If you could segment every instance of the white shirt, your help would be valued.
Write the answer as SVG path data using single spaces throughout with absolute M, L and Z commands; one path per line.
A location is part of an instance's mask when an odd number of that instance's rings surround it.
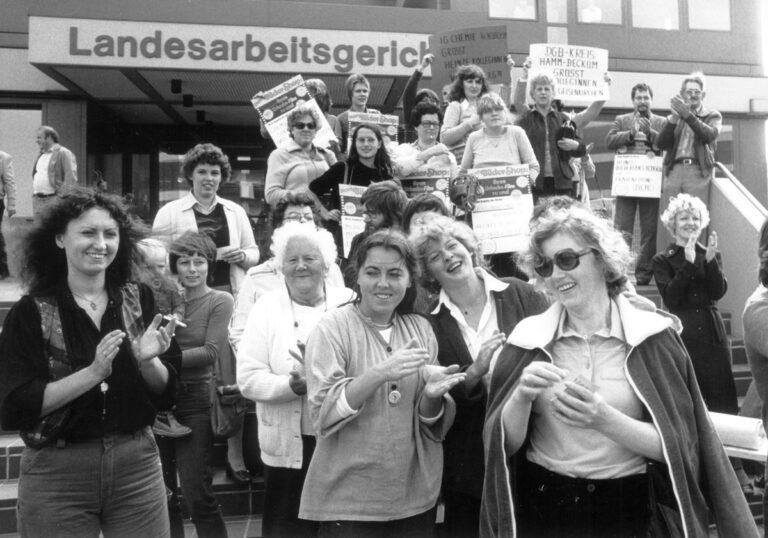
M 439 301 L 432 313 L 437 314 L 440 309 L 441 305 L 445 305 L 452 317 L 456 320 L 462 337 L 473 361 L 477 359 L 482 344 L 492 336 L 495 331 L 501 330 L 498 324 L 498 319 L 496 305 L 491 292 L 504 290 L 509 286 L 482 269 L 475 269 L 484 284 L 486 300 L 477 329 L 475 329 L 468 325 L 461 309 L 453 303 L 445 290 L 440 290 Z M 488 373 L 483 380 L 488 384 L 499 353 L 500 347 L 493 355 Z
M 55 190 L 51 185 L 48 175 L 48 169 L 53 152 L 51 151 L 46 151 L 40 155 L 36 164 L 35 171 L 33 178 L 33 194 L 55 194 Z

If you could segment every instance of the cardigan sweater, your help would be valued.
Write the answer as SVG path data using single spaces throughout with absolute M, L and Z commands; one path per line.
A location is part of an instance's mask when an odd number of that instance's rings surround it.
M 341 416 L 337 408 L 337 402 L 350 382 L 414 338 L 429 352 L 428 364 L 436 364 L 437 346 L 430 324 L 423 316 L 395 314 L 389 343 L 385 342 L 376 328 L 361 315 L 356 305 L 349 304 L 327 313 L 309 337 L 306 350 L 306 364 L 310 415 L 318 436 L 317 445 L 307 473 L 301 499 L 300 518 L 323 521 L 346 520 L 369 521 L 386 521 L 402 519 L 420 514 L 434 507 L 439 494 L 442 471 L 442 441 L 454 418 L 454 402 L 448 394 L 444 397 L 442 414 L 435 419 L 421 419 L 418 409 L 425 383 L 422 373 L 413 374 L 394 382 L 383 383 L 352 415 Z M 402 397 L 396 405 L 389 404 L 388 396 L 394 383 Z
M 634 308 L 625 297 L 619 295 L 616 299 L 626 340 L 630 347 L 624 367 L 627 378 L 661 437 L 664 461 L 659 463 L 662 471 L 654 483 L 657 501 L 667 517 L 673 536 L 707 537 L 709 513 L 713 512 L 721 537 L 757 537 L 758 533 L 752 515 L 701 397 L 691 362 L 678 335 L 673 329 L 671 319 Z M 503 350 L 493 374 L 484 434 L 486 461 L 486 469 L 481 514 L 480 536 L 516 537 L 515 504 L 517 467 L 520 458 L 524 458 L 528 441 L 513 455 L 507 453 L 502 411 L 525 367 L 534 360 L 552 360 L 545 348 L 555 335 L 563 306 L 557 302 L 544 313 L 524 320 L 515 328 Z

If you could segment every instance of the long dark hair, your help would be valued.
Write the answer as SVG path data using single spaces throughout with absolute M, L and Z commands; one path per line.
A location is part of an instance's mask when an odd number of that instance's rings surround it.
M 21 263 L 21 277 L 30 295 L 50 294 L 68 273 L 66 252 L 56 244 L 56 236 L 65 233 L 68 224 L 90 209 L 97 208 L 105 210 L 117 222 L 119 233 L 119 245 L 115 258 L 106 270 L 106 284 L 111 287 L 121 286 L 130 280 L 134 266 L 141 258 L 136 244 L 147 235 L 147 229 L 137 218 L 130 213 L 122 199 L 117 196 L 87 188 L 75 187 L 57 196 L 53 204 L 48 207 L 37 223 L 18 244 Z
M 380 144 L 374 159 L 374 168 L 378 173 L 382 180 L 393 178 L 391 159 L 385 147 L 383 138 L 380 130 L 378 126 L 368 123 L 364 123 L 359 125 L 353 130 L 351 138 L 351 145 L 347 161 L 350 168 L 357 165 L 361 165 L 359 156 L 356 145 L 357 134 L 361 129 L 365 128 L 373 132 Z
M 403 260 L 410 277 L 410 283 L 404 297 L 394 310 L 399 314 L 413 313 L 413 307 L 416 296 L 415 283 L 419 276 L 419 266 L 412 246 L 404 234 L 395 230 L 387 229 L 381 229 L 367 236 L 355 250 L 354 267 L 354 277 L 356 297 L 355 303 L 359 303 L 361 299 L 361 293 L 357 282 L 359 273 L 367 258 L 369 251 L 377 247 L 397 252 Z
M 481 80 L 482 85 L 480 95 L 481 96 L 490 91 L 485 74 L 482 68 L 473 64 L 461 66 L 457 69 L 455 78 L 451 85 L 449 97 L 451 101 L 461 101 L 466 97 L 464 93 L 463 81 L 468 79 L 477 78 Z

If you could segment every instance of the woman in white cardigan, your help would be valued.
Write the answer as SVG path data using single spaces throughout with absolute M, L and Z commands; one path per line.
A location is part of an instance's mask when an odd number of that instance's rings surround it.
M 298 519 L 299 503 L 305 475 L 315 446 L 315 439 L 307 407 L 303 352 L 306 338 L 326 311 L 353 300 L 353 292 L 346 288 L 325 286 L 325 277 L 336 256 L 335 244 L 330 232 L 297 223 L 287 223 L 274 231 L 272 247 L 275 266 L 280 268 L 286 284 L 260 297 L 251 311 L 238 349 L 237 380 L 243 396 L 256 401 L 261 457 L 264 465 L 265 501 L 262 530 L 264 536 L 313 536 L 314 524 Z

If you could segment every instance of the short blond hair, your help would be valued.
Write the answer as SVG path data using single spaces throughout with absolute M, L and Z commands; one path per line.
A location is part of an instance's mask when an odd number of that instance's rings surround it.
M 710 221 L 709 211 L 703 201 L 697 197 L 682 193 L 670 199 L 669 204 L 662 214 L 660 218 L 663 224 L 673 237 L 676 233 L 676 218 L 679 213 L 684 212 L 697 212 L 701 221 L 701 229 L 705 229 L 708 225 Z

